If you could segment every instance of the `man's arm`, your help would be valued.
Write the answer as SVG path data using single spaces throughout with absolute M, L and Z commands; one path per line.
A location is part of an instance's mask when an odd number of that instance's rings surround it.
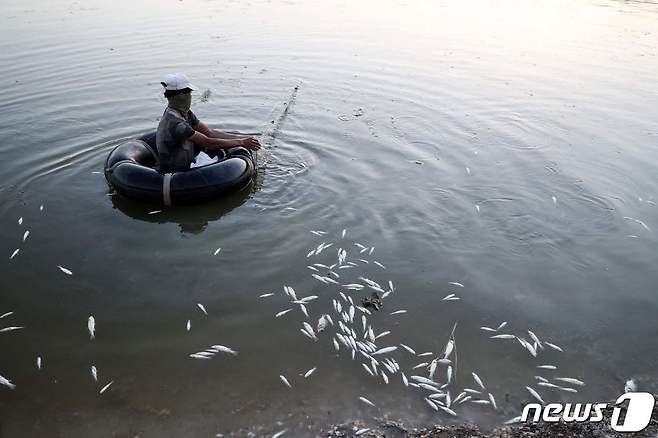
M 189 139 L 194 143 L 211 150 L 221 149 L 225 149 L 233 147 L 240 146 L 253 150 L 257 150 L 261 147 L 258 141 L 250 137 L 244 137 L 233 139 L 212 138 L 197 130 Z M 196 127 L 201 124 L 200 122 Z
M 243 139 L 248 137 L 248 136 L 237 134 L 231 134 L 211 129 L 204 124 L 203 122 L 199 121 L 198 124 L 193 127 L 196 131 L 200 132 L 206 136 L 211 138 L 226 139 Z

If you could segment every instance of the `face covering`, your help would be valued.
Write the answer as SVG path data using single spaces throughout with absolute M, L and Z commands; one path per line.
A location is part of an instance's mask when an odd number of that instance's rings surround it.
M 167 98 L 169 103 L 169 107 L 174 109 L 178 111 L 186 118 L 189 110 L 190 110 L 192 98 L 191 93 L 186 93 L 184 94 L 180 94 Z

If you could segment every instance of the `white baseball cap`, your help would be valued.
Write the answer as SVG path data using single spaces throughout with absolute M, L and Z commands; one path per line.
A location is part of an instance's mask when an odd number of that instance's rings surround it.
M 168 74 L 163 77 L 161 83 L 166 90 L 182 90 L 188 88 L 192 90 L 197 90 L 197 87 L 190 83 L 188 78 L 185 74 L 179 73 L 172 74 Z

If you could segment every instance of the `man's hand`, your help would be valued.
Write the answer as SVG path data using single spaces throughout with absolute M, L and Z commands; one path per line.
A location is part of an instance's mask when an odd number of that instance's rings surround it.
M 256 139 L 252 137 L 248 137 L 241 140 L 241 146 L 246 148 L 250 150 L 256 150 L 260 149 L 260 144 L 257 139 Z

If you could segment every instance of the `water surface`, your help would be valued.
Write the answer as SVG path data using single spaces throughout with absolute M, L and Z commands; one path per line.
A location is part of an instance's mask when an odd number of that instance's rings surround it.
M 0 324 L 27 328 L 0 334 L 0 373 L 18 385 L 14 391 L 0 387 L 0 436 L 214 436 L 218 433 L 263 436 L 288 428 L 288 436 L 317 436 L 326 424 L 379 417 L 401 419 L 409 425 L 469 421 L 488 428 L 519 414 L 540 363 L 558 364 L 556 374 L 586 381 L 577 394 L 540 389 L 546 400 L 609 400 L 620 395 L 625 379 L 634 378 L 642 390 L 657 390 L 656 257 L 658 148 L 657 5 L 650 2 L 578 1 L 431 2 L 145 1 L 131 3 L 4 1 L 0 30 L 1 109 L 0 225 L 0 313 L 15 311 Z M 104 159 L 117 142 L 154 130 L 165 104 L 159 83 L 162 74 L 183 71 L 211 97 L 194 96 L 193 111 L 209 125 L 225 130 L 267 132 L 298 85 L 296 100 L 261 156 L 257 181 L 249 190 L 209 204 L 148 214 L 158 208 L 112 196 L 101 173 Z M 469 373 L 478 372 L 498 402 L 498 410 L 468 403 L 457 406 L 458 419 L 430 410 L 419 391 L 405 387 L 397 373 L 388 385 L 369 376 L 344 348 L 336 355 L 329 330 L 313 343 L 299 332 L 304 317 L 298 308 L 280 319 L 273 316 L 290 306 L 282 286 L 321 297 L 308 306 L 311 323 L 331 308 L 338 289 L 312 279 L 308 263 L 335 263 L 337 247 L 347 248 L 351 260 L 366 256 L 371 263 L 343 272 L 346 283 L 361 275 L 397 287 L 371 321 L 377 333 L 391 330 L 377 345 L 405 343 L 419 352 L 441 353 L 455 322 L 458 359 L 453 392 L 474 384 Z M 563 354 L 546 348 L 535 360 L 515 341 L 494 341 L 479 326 L 495 327 L 507 320 L 504 331 L 528 338 L 527 329 L 565 349 Z M 216 343 L 234 347 L 240 355 L 199 362 L 187 356 Z M 392 355 L 407 372 L 421 361 L 400 349 Z M 97 319 L 97 338 L 91 342 L 85 326 L 89 314 Z M 323 241 L 335 245 L 310 259 L 306 254 Z M 361 254 L 353 242 L 376 247 L 371 255 Z M 89 374 L 91 364 L 99 368 L 99 384 Z M 110 380 L 115 384 L 100 397 L 97 391 Z M 316 365 L 318 370 L 307 380 L 299 376 Z M 359 401 L 361 395 L 376 403 L 376 410 Z M 279 374 L 288 376 L 292 390 L 280 383 Z M 71 268 L 73 276 L 64 275 L 56 266 Z M 36 370 L 36 356 L 42 356 L 43 370 Z M 461 300 L 442 301 L 451 292 Z

